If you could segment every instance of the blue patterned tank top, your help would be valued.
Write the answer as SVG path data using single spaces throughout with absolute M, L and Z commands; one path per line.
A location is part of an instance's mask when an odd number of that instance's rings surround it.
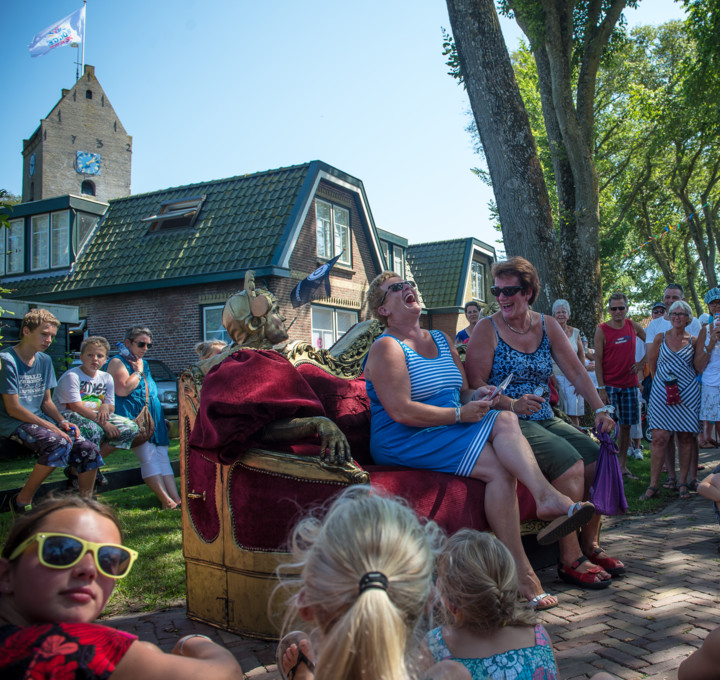
M 544 420 L 554 417 L 549 400 L 550 395 L 548 385 L 552 371 L 551 345 L 545 329 L 544 317 L 541 313 L 542 328 L 543 332 L 541 341 L 537 349 L 532 353 L 525 353 L 513 348 L 500 337 L 494 320 L 490 317 L 496 332 L 497 346 L 495 350 L 491 372 L 487 384 L 499 385 L 508 374 L 513 373 L 514 378 L 504 393 L 511 398 L 517 399 L 527 394 L 534 394 L 538 387 L 542 388 L 545 401 L 537 412 L 530 415 L 518 415 L 519 418 L 529 420 Z

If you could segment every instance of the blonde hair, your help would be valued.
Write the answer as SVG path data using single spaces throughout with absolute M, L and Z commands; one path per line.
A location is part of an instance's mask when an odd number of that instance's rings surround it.
M 59 328 L 61 324 L 57 318 L 50 312 L 44 309 L 37 308 L 31 310 L 25 314 L 21 323 L 20 332 L 21 339 L 23 335 L 23 329 L 26 328 L 31 332 L 42 325 L 47 324 L 54 326 L 55 328 Z
M 380 320 L 382 324 L 387 325 L 387 317 L 381 314 L 378 310 L 382 303 L 385 292 L 381 287 L 389 278 L 403 278 L 393 271 L 385 270 L 375 277 L 369 285 L 368 291 L 366 297 L 366 309 L 370 315 Z
M 227 346 L 225 342 L 221 340 L 213 340 L 209 341 L 202 341 L 197 343 L 194 348 L 200 360 L 205 359 L 215 354 L 214 350 L 222 351 Z
M 408 680 L 408 652 L 416 650 L 424 627 L 419 625 L 430 608 L 434 558 L 443 540 L 443 533 L 434 522 L 421 523 L 411 509 L 400 499 L 384 496 L 364 485 L 353 485 L 344 490 L 336 499 L 322 521 L 317 517 L 304 518 L 296 527 L 291 538 L 292 551 L 296 561 L 288 569 L 301 570 L 300 580 L 287 580 L 282 586 L 302 586 L 300 592 L 291 598 L 284 628 L 293 620 L 300 608 L 309 608 L 321 637 L 317 652 L 315 680 L 359 680 L 363 679 Z M 373 587 L 360 591 L 360 580 L 370 572 L 379 572 L 387 578 L 387 589 Z
M 109 343 L 105 337 L 99 336 L 90 336 L 82 342 L 80 349 L 81 356 L 88 345 L 98 345 L 102 347 L 105 351 L 108 356 L 110 352 L 110 347 Z
M 471 529 L 462 529 L 449 538 L 445 549 L 438 559 L 438 591 L 452 608 L 457 608 L 455 626 L 476 631 L 492 631 L 507 625 L 534 625 L 537 619 L 533 610 L 519 601 L 519 586 L 515 564 L 510 551 L 492 534 Z

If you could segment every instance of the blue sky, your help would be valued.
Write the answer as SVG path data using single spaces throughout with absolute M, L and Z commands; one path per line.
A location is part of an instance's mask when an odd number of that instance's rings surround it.
M 94 65 L 99 81 L 133 141 L 132 193 L 138 193 L 189 183 L 250 173 L 319 159 L 363 180 L 377 226 L 408 238 L 411 243 L 474 236 L 494 245 L 499 235 L 491 228 L 487 204 L 493 194 L 469 170 L 479 163 L 466 130 L 470 108 L 464 91 L 448 76 L 442 53 L 442 29 L 451 27 L 443 0 L 367 0 L 361 4 L 322 0 L 214 0 L 88 0 L 85 62 Z M 0 118 L 0 188 L 21 193 L 22 140 L 29 137 L 61 96 L 61 89 L 74 85 L 76 50 L 67 46 L 33 59 L 26 48 L 35 33 L 81 7 L 81 0 L 0 0 L 4 36 L 0 46 L 5 96 Z M 627 12 L 629 24 L 657 24 L 683 16 L 682 8 L 671 0 L 641 0 L 639 10 Z M 521 34 L 512 22 L 502 21 L 511 50 Z

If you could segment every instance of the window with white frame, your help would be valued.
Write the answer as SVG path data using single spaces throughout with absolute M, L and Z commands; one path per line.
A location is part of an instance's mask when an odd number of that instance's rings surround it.
M 31 247 L 31 270 L 34 271 L 69 266 L 69 211 L 61 211 L 56 213 L 35 215 L 31 217 L 30 243 Z
M 10 225 L 6 232 L 5 244 L 4 271 L 7 275 L 14 274 L 23 273 L 24 269 L 25 238 L 24 219 L 10 220 Z M 1 237 L 0 239 L 0 244 L 4 243 Z
M 358 320 L 357 311 L 314 305 L 311 308 L 312 344 L 316 349 L 326 349 L 330 347 L 350 329 Z
M 208 306 L 202 308 L 203 338 L 204 341 L 220 340 L 228 344 L 232 342 L 222 323 L 222 312 L 225 305 L 214 305 Z
M 338 262 L 347 265 L 351 265 L 350 248 L 350 218 L 348 209 L 320 200 L 316 198 L 316 221 L 317 255 L 322 258 L 331 259 L 343 252 Z
M 473 298 L 483 301 L 486 301 L 485 286 L 485 266 L 483 263 L 473 260 L 471 264 L 471 276 L 472 294 Z
M 405 278 L 404 254 L 402 249 L 397 246 L 393 246 L 393 269 L 400 277 Z

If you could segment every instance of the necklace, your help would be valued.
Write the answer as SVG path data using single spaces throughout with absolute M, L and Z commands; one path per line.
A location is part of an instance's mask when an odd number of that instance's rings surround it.
M 512 327 L 501 313 L 501 317 L 509 329 L 515 333 L 523 335 L 528 333 L 531 329 L 533 324 L 532 320 L 532 316 L 530 316 L 530 322 L 529 327 L 525 330 L 518 330 Z

